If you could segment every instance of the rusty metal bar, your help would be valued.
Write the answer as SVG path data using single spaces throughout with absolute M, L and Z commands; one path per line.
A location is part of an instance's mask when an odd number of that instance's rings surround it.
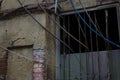
M 92 38 L 92 31 L 90 29 L 90 43 L 91 49 L 90 47 L 91 51 L 93 51 L 93 47 Z M 90 20 L 89 19 L 89 24 L 91 27 L 92 24 Z M 90 16 L 90 11 L 89 14 Z
M 80 24 L 80 19 L 78 19 L 78 24 L 79 28 L 78 26 L 79 36 L 78 34 L 79 38 L 79 41 L 81 41 L 81 34 L 80 27 L 82 27 Z M 81 53 L 81 44 L 79 44 L 79 53 Z M 76 17 L 77 17 L 77 16 L 76 15 Z
M 97 49 L 96 47 L 97 51 L 99 51 L 98 42 L 98 36 L 96 34 L 96 45 Z M 94 16 L 95 24 L 97 24 L 96 13 L 97 12 L 94 12 Z M 96 27 L 97 27 L 97 26 L 96 25 Z M 96 30 L 97 30 L 97 29 L 96 28 Z
M 106 37 L 107 38 L 109 38 L 108 31 L 108 12 L 109 11 L 105 10 L 105 19 L 106 27 L 105 25 L 106 33 L 105 31 Z M 109 50 L 109 44 L 105 42 L 106 50 Z
M 84 40 L 85 38 L 84 42 L 86 45 L 86 27 L 84 23 L 83 27 L 84 31 Z M 84 20 L 86 17 L 84 12 L 83 15 Z M 85 50 L 86 52 L 86 49 Z

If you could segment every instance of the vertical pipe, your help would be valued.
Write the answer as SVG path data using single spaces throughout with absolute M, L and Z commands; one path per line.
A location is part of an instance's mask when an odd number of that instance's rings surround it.
M 56 41 L 56 80 L 60 80 L 60 76 L 61 70 L 60 71 L 61 65 L 60 67 L 61 62 L 60 57 L 61 59 L 60 48 L 60 43 L 57 39 Z M 55 24 L 56 28 L 56 35 L 59 39 L 60 37 L 60 28 L 56 25 Z M 59 20 L 59 16 L 57 19 L 57 22 L 59 22 L 60 18 Z

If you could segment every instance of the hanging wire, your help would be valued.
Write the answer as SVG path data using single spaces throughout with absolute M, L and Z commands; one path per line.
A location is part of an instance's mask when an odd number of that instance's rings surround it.
M 57 24 L 58 28 L 59 27 L 66 32 L 66 30 L 56 21 L 48 15 L 53 22 Z M 39 7 L 46 13 L 48 12 L 39 4 Z M 79 56 L 75 56 L 78 62 L 79 63 L 80 63 Z M 69 31 L 68 34 L 70 37 L 70 34 L 73 39 L 74 39 L 74 35 L 73 37 L 70 33 L 69 35 Z M 88 49 L 89 51 L 89 48 L 85 48 Z M 35 0 L 37 1 L 39 0 Z M 38 3 L 39 3 L 39 2 L 38 1 Z M 64 25 L 64 27 L 65 27 L 65 26 Z M 79 41 L 79 40 L 78 39 L 78 41 Z M 81 43 L 81 42 L 80 41 L 80 43 Z M 83 46 L 84 46 L 84 45 L 83 44 Z
M 99 25 L 97 29 L 97 26 L 92 19 L 89 14 L 81 0 L 79 0 L 80 3 L 86 14 L 96 29 L 99 33 L 101 33 L 102 37 L 103 36 L 100 29 Z
M 53 22 L 57 24 L 57 26 L 58 26 L 71 37 L 73 38 L 74 40 L 74 36 L 72 37 L 72 35 L 67 32 L 66 31 L 60 24 L 48 15 Z M 81 65 L 81 61 L 79 60 L 79 56 L 75 56 L 76 58 L 76 59 L 80 65 L 82 68 L 83 66 Z M 48 12 L 39 4 L 39 7 L 46 13 Z M 68 68 L 64 68 L 64 69 L 63 72 L 64 70 L 69 72 Z M 75 70 L 72 71 L 71 69 L 70 72 L 73 72 Z M 79 72 L 80 74 L 82 73 L 80 72 Z M 72 64 L 75 65 L 77 64 Z M 36 1 L 37 1 L 38 0 L 36 0 Z M 38 1 L 38 3 L 39 3 L 39 2 Z M 65 27 L 65 26 L 64 25 L 64 27 Z
M 77 19 L 79 28 L 81 31 L 85 39 L 85 32 L 82 27 L 80 23 L 79 17 L 75 14 L 75 15 Z
M 31 61 L 34 61 L 29 58 L 22 55 L 19 55 L 14 52 L 2 47 L 0 47 L 1 48 L 5 50 L 11 52 L 9 53 L 14 53 L 16 55 L 24 58 Z M 53 65 L 52 64 L 52 66 L 53 66 Z M 56 66 L 55 65 L 55 67 L 56 67 Z
M 63 24 L 64 27 L 61 26 L 58 22 L 48 15 L 49 18 L 59 27 L 67 34 L 77 42 L 83 46 L 87 49 L 89 50 L 89 48 L 84 44 L 72 35 L 64 28 L 66 26 L 64 25 Z M 42 7 L 39 3 L 38 0 L 35 0 L 38 2 L 38 6 L 46 13 L 48 12 L 43 8 Z
M 30 11 L 26 9 L 20 1 L 21 0 L 16 0 L 20 2 L 20 4 L 31 17 L 36 21 L 37 21 L 38 24 L 41 25 L 42 28 L 49 32 L 53 37 L 59 40 L 61 43 L 61 40 L 58 38 L 56 38 L 57 37 L 52 34 L 51 33 L 52 32 L 50 32 L 43 26 L 38 22 L 40 21 L 38 21 L 32 16 L 31 12 L 28 12 Z M 79 64 L 80 61 L 78 57 L 79 56 L 75 56 Z M 73 52 L 74 52 L 68 45 L 64 45 L 66 46 Z M 64 41 L 62 41 L 62 42 L 63 42 Z M 66 43 L 65 42 L 65 44 L 66 44 Z M 52 66 L 52 65 L 51 64 L 51 66 Z
M 34 18 L 29 10 L 25 8 L 21 2 L 19 1 L 21 0 L 16 0 L 20 3 L 21 7 L 23 7 L 28 14 L 36 21 L 39 25 L 49 33 L 55 38 L 59 40 L 61 42 L 64 42 L 62 41 L 50 32 L 42 25 L 38 22 L 40 21 L 38 21 Z M 73 52 L 74 52 L 65 42 L 66 45 L 64 46 L 66 46 Z M 79 60 L 77 56 L 76 55 L 76 60 L 77 58 L 79 62 Z M 63 44 L 64 44 L 65 43 L 63 43 Z
M 104 37 L 98 32 L 91 27 L 84 19 L 76 8 L 75 4 L 74 4 L 73 0 L 70 0 L 70 2 L 77 15 L 78 15 L 87 27 L 98 36 L 100 37 L 105 41 L 117 47 L 120 47 L 120 45 L 115 43 L 108 39 Z
M 23 7 L 26 12 L 27 12 L 34 21 L 40 25 L 40 27 L 41 27 L 48 33 L 53 37 L 59 41 L 69 49 L 73 52 L 75 52 L 69 47 L 71 46 L 69 46 L 63 41 L 57 37 L 47 29 L 37 20 L 36 19 L 29 10 L 25 7 L 24 6 L 21 2 L 20 0 L 17 0 L 21 6 L 22 7 Z
M 98 25 L 93 21 L 88 12 L 86 9 L 86 8 L 81 0 L 79 0 L 80 4 L 85 12 L 89 19 L 92 23 L 96 30 L 97 31 L 102 35 L 100 36 L 103 36 L 105 38 L 100 29 L 99 25 Z M 108 44 L 107 46 L 109 47 L 111 45 Z

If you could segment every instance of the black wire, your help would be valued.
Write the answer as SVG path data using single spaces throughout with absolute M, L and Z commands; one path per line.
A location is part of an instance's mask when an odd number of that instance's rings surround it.
M 31 18 L 35 21 L 47 32 L 52 36 L 59 41 L 69 49 L 73 52 L 75 52 L 71 49 L 72 48 L 65 43 L 65 42 L 58 38 L 48 30 L 37 20 L 36 19 L 29 10 L 25 7 L 23 5 L 20 0 L 17 0 L 21 6 L 22 7 L 23 7 L 25 11 L 29 14 Z

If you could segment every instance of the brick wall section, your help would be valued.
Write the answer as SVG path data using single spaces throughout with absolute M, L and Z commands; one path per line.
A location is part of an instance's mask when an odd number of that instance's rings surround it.
M 6 76 L 7 68 L 7 55 L 4 55 L 4 56 L 0 58 L 0 80 L 4 80 Z
M 33 80 L 46 80 L 46 72 L 45 61 L 44 52 L 41 52 L 41 49 L 40 51 L 38 50 L 34 52 L 34 58 L 33 71 Z

